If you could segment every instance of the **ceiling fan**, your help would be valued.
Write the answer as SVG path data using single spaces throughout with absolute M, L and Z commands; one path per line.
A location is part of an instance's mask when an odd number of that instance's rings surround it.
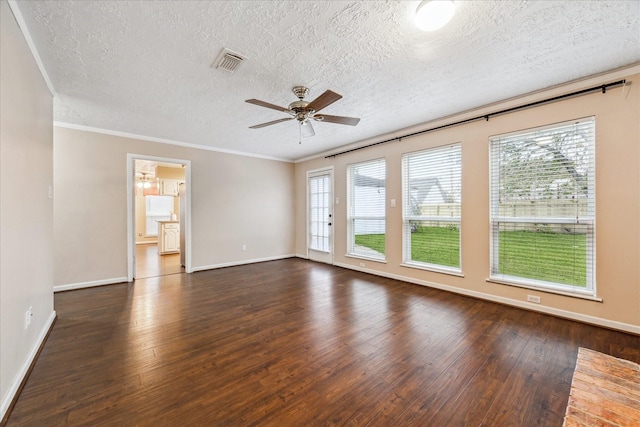
M 300 126 L 301 136 L 308 137 L 315 135 L 315 133 L 310 120 L 341 124 L 353 126 L 357 125 L 360 119 L 351 117 L 327 115 L 317 113 L 322 109 L 332 104 L 342 98 L 342 96 L 330 90 L 327 90 L 311 102 L 305 101 L 304 98 L 308 93 L 309 89 L 303 86 L 295 86 L 292 90 L 299 100 L 290 103 L 288 107 L 283 107 L 255 99 L 248 99 L 245 102 L 287 113 L 292 116 L 252 126 L 249 126 L 252 130 L 295 119 L 299 122 Z

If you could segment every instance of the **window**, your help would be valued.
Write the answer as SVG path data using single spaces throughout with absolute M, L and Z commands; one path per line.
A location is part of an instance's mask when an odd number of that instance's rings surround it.
M 355 256 L 381 260 L 385 260 L 386 200 L 386 167 L 384 159 L 349 165 L 348 170 L 348 226 L 349 230 L 348 253 Z
M 174 197 L 170 196 L 145 196 L 146 208 L 146 226 L 145 233 L 147 237 L 156 236 L 158 235 L 158 221 L 171 219 L 171 215 L 174 211 Z
M 460 240 L 461 210 L 461 144 L 449 145 L 403 155 L 403 263 L 407 265 L 454 272 L 461 272 Z
M 327 172 L 322 174 L 309 177 L 309 249 L 325 252 L 330 252 L 330 241 L 329 224 L 331 215 L 330 210 L 330 176 Z
M 491 138 L 491 278 L 509 283 L 567 292 L 590 295 L 595 295 L 594 261 L 595 257 L 595 183 L 594 179 L 595 123 L 593 117 Z

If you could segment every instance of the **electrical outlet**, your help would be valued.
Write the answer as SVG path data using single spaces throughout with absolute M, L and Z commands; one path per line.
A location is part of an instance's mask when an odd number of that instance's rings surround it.
M 138 234 L 138 237 L 142 237 L 142 233 L 140 231 Z
M 247 250 L 247 246 L 248 245 L 244 244 L 242 246 L 242 251 L 246 251 Z
M 360 267 L 365 267 L 365 263 L 360 263 L 360 265 L 359 263 Z
M 527 301 L 534 303 L 540 304 L 541 302 L 541 298 L 538 296 L 531 295 L 527 295 Z

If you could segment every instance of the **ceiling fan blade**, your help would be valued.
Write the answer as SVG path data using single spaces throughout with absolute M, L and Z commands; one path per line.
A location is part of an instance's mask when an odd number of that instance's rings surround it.
M 287 117 L 289 118 L 285 118 L 272 121 L 256 125 L 248 127 L 251 129 L 255 129 L 264 127 L 279 123 L 286 121 L 293 120 L 293 117 Z
M 301 131 L 303 137 L 311 137 L 315 135 L 315 132 L 310 121 L 306 120 L 307 121 L 300 122 Z
M 342 96 L 330 90 L 326 90 L 326 91 L 308 104 L 307 108 L 312 109 L 317 112 L 342 98 Z
M 291 114 L 293 112 L 287 108 L 255 99 L 249 99 L 245 101 L 245 102 L 264 107 Z
M 320 121 L 325 121 L 323 122 L 342 124 L 346 125 L 355 126 L 359 123 L 360 119 L 351 117 L 329 115 L 321 114 L 322 115 L 315 116 L 314 119 Z

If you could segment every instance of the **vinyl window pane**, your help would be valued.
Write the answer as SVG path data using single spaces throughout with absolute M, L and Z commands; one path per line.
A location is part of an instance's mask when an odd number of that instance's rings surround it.
M 595 121 L 593 117 L 494 137 L 491 142 L 491 277 L 501 280 L 531 283 L 538 287 L 590 294 L 595 294 Z
M 329 220 L 329 175 L 320 175 L 318 176 L 313 176 L 309 178 L 309 234 L 309 249 L 326 252 L 330 250 L 329 232 L 329 228 L 328 224 Z
M 158 225 L 157 221 L 166 221 L 171 219 L 171 215 L 174 211 L 174 197 L 170 196 L 145 196 L 145 202 L 146 206 L 145 213 L 146 217 L 145 226 L 145 234 L 147 237 L 152 236 L 158 236 Z
M 348 224 L 349 230 L 348 253 L 352 255 L 384 260 L 385 256 L 386 232 L 386 165 L 384 159 L 369 161 L 348 166 Z
M 403 263 L 423 267 L 461 271 L 461 174 L 461 144 L 453 144 L 403 155 Z

